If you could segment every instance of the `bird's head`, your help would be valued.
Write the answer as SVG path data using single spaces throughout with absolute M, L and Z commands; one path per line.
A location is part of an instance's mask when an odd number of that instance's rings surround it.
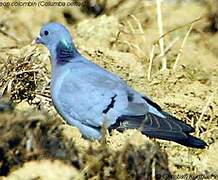
M 70 33 L 62 24 L 56 23 L 48 23 L 43 26 L 40 31 L 40 35 L 36 38 L 35 42 L 38 44 L 42 44 L 44 45 L 50 50 L 55 47 L 60 43 L 67 44 L 72 44 L 72 38 Z
M 42 44 L 46 46 L 49 50 L 53 58 L 54 59 L 55 59 L 58 64 L 63 64 L 70 61 L 79 54 L 74 45 L 73 42 L 70 32 L 62 24 L 56 23 L 48 23 L 43 26 L 40 31 L 40 34 L 35 41 L 36 44 Z

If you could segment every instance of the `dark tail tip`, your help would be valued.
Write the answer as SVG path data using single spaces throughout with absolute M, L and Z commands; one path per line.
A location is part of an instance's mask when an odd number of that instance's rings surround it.
M 188 138 L 183 140 L 177 141 L 176 142 L 182 145 L 184 145 L 188 147 L 203 149 L 207 146 L 208 146 L 207 143 L 200 139 L 190 135 L 188 135 Z

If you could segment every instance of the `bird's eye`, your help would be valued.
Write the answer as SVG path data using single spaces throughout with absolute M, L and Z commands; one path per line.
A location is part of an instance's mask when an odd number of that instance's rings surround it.
M 46 29 L 44 32 L 44 35 L 46 35 L 46 37 L 49 33 Z

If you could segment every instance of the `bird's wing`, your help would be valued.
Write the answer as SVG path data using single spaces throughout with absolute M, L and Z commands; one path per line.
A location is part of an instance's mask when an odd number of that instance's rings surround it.
M 58 96 L 60 104 L 58 105 L 64 115 L 68 115 L 64 117 L 70 124 L 71 118 L 77 120 L 84 125 L 89 128 L 97 129 L 97 133 L 103 125 L 110 129 L 108 130 L 115 129 L 122 131 L 126 129 L 139 129 L 144 134 L 151 137 L 174 141 L 181 144 L 188 146 L 202 148 L 206 146 L 206 145 L 203 141 L 188 134 L 194 131 L 192 127 L 170 115 L 167 113 L 163 112 L 159 106 L 148 98 L 131 89 L 125 82 L 115 75 L 112 74 L 97 66 L 83 65 L 79 65 L 78 67 L 74 64 L 68 73 L 66 71 L 60 82 L 58 93 L 59 92 Z M 85 127 L 83 131 L 84 135 L 90 138 L 90 134 Z

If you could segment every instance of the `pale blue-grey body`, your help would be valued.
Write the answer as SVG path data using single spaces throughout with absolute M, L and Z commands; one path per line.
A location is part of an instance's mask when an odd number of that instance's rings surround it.
M 128 115 L 137 116 L 146 114 L 149 111 L 162 117 L 164 116 L 154 108 L 148 104 L 142 99 L 142 95 L 132 89 L 121 79 L 117 76 L 105 70 L 93 63 L 88 61 L 83 56 L 78 56 L 72 60 L 72 62 L 60 67 L 52 67 L 52 76 L 51 87 L 52 97 L 55 107 L 68 123 L 79 128 L 82 134 L 86 137 L 93 139 L 98 139 L 101 137 L 100 130 L 92 127 L 101 127 L 103 126 L 108 127 L 116 122 L 117 119 L 122 115 Z M 103 113 L 103 112 L 111 102 L 111 98 L 115 96 L 115 100 L 114 107 L 110 109 L 107 113 Z M 128 101 L 128 94 L 133 95 L 133 101 Z

